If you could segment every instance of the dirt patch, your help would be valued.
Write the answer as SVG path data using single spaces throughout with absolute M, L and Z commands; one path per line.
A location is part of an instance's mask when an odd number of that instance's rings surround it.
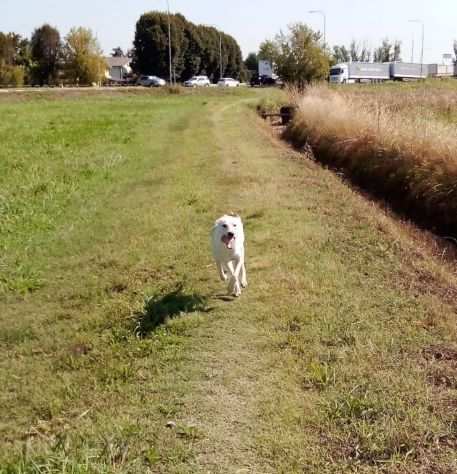
M 424 349 L 423 354 L 426 360 L 449 361 L 457 361 L 457 350 L 453 348 L 448 347 L 441 345 L 437 345 L 433 346 L 429 346 L 428 348 Z
M 69 347 L 68 352 L 71 356 L 76 357 L 80 357 L 88 354 L 92 349 L 92 347 L 88 345 L 83 343 L 78 343 L 80 344 L 75 344 Z
M 112 293 L 117 294 L 125 292 L 128 288 L 127 284 L 123 283 L 117 283 L 107 288 L 107 293 L 112 294 Z
M 448 371 L 441 369 L 437 369 L 437 370 L 430 372 L 427 378 L 427 382 L 432 385 L 436 387 L 448 389 L 457 389 L 457 380 L 456 373 L 451 373 Z

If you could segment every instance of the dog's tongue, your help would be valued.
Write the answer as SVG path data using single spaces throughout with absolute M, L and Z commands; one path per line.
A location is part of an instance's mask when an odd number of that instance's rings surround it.
M 228 249 L 232 249 L 232 243 L 234 239 L 233 237 L 229 237 L 228 235 L 224 235 L 221 240 L 225 244 Z

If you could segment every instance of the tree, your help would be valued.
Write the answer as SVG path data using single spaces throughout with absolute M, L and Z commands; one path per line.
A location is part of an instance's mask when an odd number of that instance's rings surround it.
M 348 50 L 344 45 L 340 46 L 337 45 L 333 47 L 333 59 L 334 63 L 345 63 L 350 61 L 351 59 L 350 54 Z
M 26 38 L 22 38 L 21 35 L 14 33 L 4 33 L 0 32 L 0 61 L 7 65 L 16 66 L 27 66 L 30 58 L 29 49 L 29 42 Z
M 115 47 L 117 48 L 113 48 L 111 55 L 113 57 L 123 57 L 125 56 L 124 52 L 121 47 Z
M 334 62 L 347 62 L 351 61 L 356 62 L 370 62 L 371 58 L 371 52 L 365 43 L 360 43 L 352 40 L 348 49 L 345 45 L 339 46 L 333 46 L 333 58 Z
M 240 47 L 234 38 L 210 26 L 195 25 L 179 14 L 170 15 L 170 20 L 167 14 L 160 12 L 150 12 L 142 15 L 137 22 L 136 27 L 132 65 L 135 72 L 139 74 L 153 74 L 165 78 L 169 78 L 169 56 L 168 23 L 169 19 L 171 28 L 172 62 L 173 75 L 178 79 L 185 80 L 194 75 L 201 74 L 207 74 L 213 81 L 220 77 L 220 44 L 222 44 L 222 72 L 239 78 L 244 72 L 244 66 Z
M 162 77 L 169 78 L 168 25 L 168 17 L 166 13 L 156 12 L 144 13 L 137 22 L 134 43 L 133 69 L 138 73 L 143 74 L 153 74 Z M 172 34 L 172 58 L 176 59 L 177 52 L 177 36 Z
M 397 41 L 394 44 L 393 61 L 401 61 L 401 42 Z
M 259 50 L 258 57 L 259 60 L 263 60 L 268 61 L 273 64 L 276 58 L 279 53 L 278 46 L 276 42 L 272 40 L 266 40 L 261 43 Z
M 249 71 L 255 71 L 255 73 L 258 69 L 258 63 L 259 59 L 257 54 L 253 52 L 250 52 L 244 62 L 245 68 Z
M 197 27 L 191 23 L 188 22 L 185 27 L 185 34 L 187 43 L 187 47 L 184 53 L 184 67 L 180 77 L 186 79 L 198 74 L 201 70 L 203 58 L 202 59 L 203 43 L 201 33 Z
M 375 49 L 374 54 L 374 62 L 384 62 L 401 61 L 401 42 L 395 41 L 394 43 L 390 42 L 388 38 L 385 38 L 382 42 L 381 46 Z
M 15 33 L 4 33 L 0 32 L 0 84 L 4 85 L 21 86 L 24 82 L 26 70 L 29 66 L 30 62 L 30 50 L 28 40 Z
M 77 28 L 72 28 L 66 38 L 66 43 L 64 49 L 64 53 L 66 69 L 66 77 L 74 83 L 81 84 L 91 84 L 100 82 L 104 77 L 107 66 L 100 47 L 97 40 L 93 35 L 90 29 L 81 27 Z
M 33 62 L 32 71 L 32 80 L 42 86 L 45 84 L 55 84 L 57 80 L 61 55 L 61 42 L 60 35 L 57 29 L 47 24 L 45 24 L 33 32 L 31 40 L 31 58 Z
M 263 43 L 264 48 L 261 56 L 265 54 L 271 55 L 272 62 L 276 64 L 277 73 L 284 81 L 302 88 L 308 83 L 324 79 L 328 76 L 329 70 L 330 59 L 327 53 L 321 46 L 321 35 L 302 23 L 296 23 L 289 26 L 289 30 L 287 34 L 282 32 L 276 36 L 275 40 L 271 43 L 267 42 Z

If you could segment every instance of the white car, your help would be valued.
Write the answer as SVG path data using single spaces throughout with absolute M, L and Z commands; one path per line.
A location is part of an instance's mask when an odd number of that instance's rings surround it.
M 201 76 L 194 76 L 190 79 L 184 82 L 184 86 L 189 87 L 209 87 L 210 85 L 210 81 L 208 77 L 203 75 Z
M 147 87 L 161 87 L 166 85 L 166 81 L 156 76 L 141 75 L 136 84 Z
M 218 82 L 218 86 L 221 87 L 238 87 L 240 86 L 240 82 L 239 81 L 232 78 L 221 78 Z

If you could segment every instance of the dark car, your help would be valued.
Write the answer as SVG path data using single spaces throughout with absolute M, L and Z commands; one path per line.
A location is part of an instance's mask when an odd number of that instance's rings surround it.
M 257 75 L 252 76 L 250 83 L 251 87 L 260 86 L 274 86 L 278 85 L 278 84 L 277 80 L 269 76 L 256 74 Z

